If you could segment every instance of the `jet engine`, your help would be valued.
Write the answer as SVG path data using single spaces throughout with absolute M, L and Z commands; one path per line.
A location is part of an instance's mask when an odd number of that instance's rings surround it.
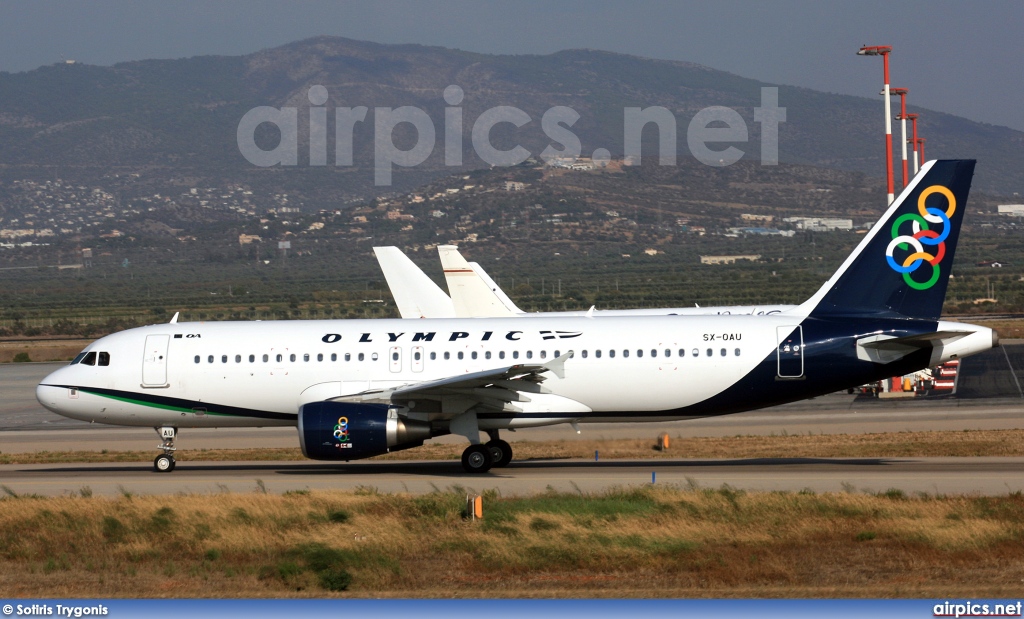
M 429 422 L 401 418 L 395 409 L 383 404 L 364 404 L 330 401 L 323 401 L 305 404 L 300 408 L 298 416 L 298 431 L 302 452 L 308 458 L 318 460 L 355 460 L 418 446 L 432 436 Z

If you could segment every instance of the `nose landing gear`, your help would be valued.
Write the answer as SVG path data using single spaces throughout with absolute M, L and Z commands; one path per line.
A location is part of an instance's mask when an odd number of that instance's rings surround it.
M 174 445 L 177 429 L 173 427 L 164 427 L 154 428 L 161 437 L 162 443 L 157 447 L 165 452 L 157 456 L 154 461 L 154 471 L 168 473 L 174 470 L 176 462 L 174 456 L 174 452 L 176 448 Z

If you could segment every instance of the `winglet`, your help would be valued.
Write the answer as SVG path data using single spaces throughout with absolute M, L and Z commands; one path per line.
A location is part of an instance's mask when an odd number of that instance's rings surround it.
M 587 312 L 585 316 L 588 318 L 593 318 L 596 307 L 595 305 L 592 305 L 590 309 Z
M 169 324 L 177 324 L 180 312 L 176 312 L 169 322 Z
M 573 352 L 569 351 L 547 363 L 543 367 L 555 374 L 558 378 L 563 379 L 565 378 L 565 372 L 564 367 L 565 361 L 573 356 Z

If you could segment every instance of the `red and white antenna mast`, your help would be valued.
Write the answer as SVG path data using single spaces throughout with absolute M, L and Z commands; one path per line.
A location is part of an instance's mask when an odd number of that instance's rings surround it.
M 901 130 L 902 138 L 901 142 L 902 160 L 902 185 L 904 189 L 908 184 L 908 166 L 906 113 L 906 98 L 910 89 L 902 88 L 892 88 L 889 95 L 899 95 L 901 104 L 900 107 L 900 114 L 896 116 L 896 119 L 901 121 Z
M 911 144 L 913 149 L 913 153 L 914 175 L 918 173 L 920 165 L 918 155 L 918 147 L 917 124 L 918 114 L 913 113 L 903 115 L 912 122 L 912 137 L 908 140 Z
M 863 46 L 857 53 L 858 55 L 873 56 L 882 55 L 884 65 L 884 88 L 883 93 L 885 104 L 886 155 L 887 199 L 887 204 L 891 204 L 894 200 L 894 183 L 892 167 L 893 163 L 892 157 L 891 115 L 889 77 L 889 56 L 892 50 L 891 46 Z

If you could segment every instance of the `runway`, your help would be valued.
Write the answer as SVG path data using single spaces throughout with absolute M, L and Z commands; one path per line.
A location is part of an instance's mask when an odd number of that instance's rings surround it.
M 0 482 L 18 494 L 62 495 L 89 486 L 95 494 L 115 495 L 123 491 L 144 494 L 247 492 L 258 488 L 257 479 L 269 493 L 300 489 L 351 489 L 370 486 L 389 492 L 427 492 L 459 486 L 471 490 L 496 489 L 505 494 L 525 494 L 547 490 L 597 492 L 611 487 L 650 483 L 653 472 L 657 483 L 719 487 L 724 484 L 747 490 L 884 491 L 893 487 L 905 492 L 1002 494 L 1024 488 L 1024 458 L 806 459 L 633 461 L 595 462 L 560 460 L 516 461 L 507 468 L 481 476 L 465 475 L 458 462 L 354 462 L 346 465 L 309 462 L 183 462 L 169 475 L 152 473 L 150 463 L 116 464 L 0 465 Z M 1015 380 L 1021 348 L 1019 344 L 1009 358 L 998 348 L 978 356 L 980 373 L 965 372 L 966 390 L 976 397 L 932 400 L 879 400 L 836 394 L 788 405 L 722 417 L 650 424 L 582 424 L 579 436 L 567 425 L 502 433 L 506 441 L 653 438 L 663 431 L 675 437 L 793 434 L 848 434 L 907 431 L 1024 428 L 1024 399 L 1017 397 Z M 34 399 L 34 386 L 59 364 L 13 364 L 0 366 L 0 453 L 83 450 L 152 451 L 155 457 L 158 438 L 152 429 L 103 426 L 67 419 L 44 410 Z M 298 447 L 297 433 L 293 428 L 181 430 L 178 449 Z M 445 436 L 434 440 L 441 442 L 464 442 L 462 437 Z M 994 390 L 981 388 L 995 376 L 1000 380 Z
M 96 495 L 208 493 L 264 491 L 277 494 L 292 490 L 350 490 L 373 488 L 381 492 L 425 493 L 448 490 L 477 493 L 494 489 L 503 496 L 535 494 L 550 489 L 565 492 L 597 493 L 614 487 L 637 487 L 652 483 L 685 487 L 719 488 L 724 484 L 746 491 L 882 492 L 896 488 L 911 496 L 918 493 L 999 495 L 1024 490 L 1024 458 L 918 458 L 673 460 L 592 462 L 577 460 L 547 460 L 517 461 L 505 468 L 480 475 L 465 474 L 458 462 L 361 462 L 330 464 L 310 462 L 183 462 L 170 474 L 153 472 L 150 463 L 112 464 L 0 465 L 0 480 L 12 493 L 56 496 L 80 492 L 86 486 Z

